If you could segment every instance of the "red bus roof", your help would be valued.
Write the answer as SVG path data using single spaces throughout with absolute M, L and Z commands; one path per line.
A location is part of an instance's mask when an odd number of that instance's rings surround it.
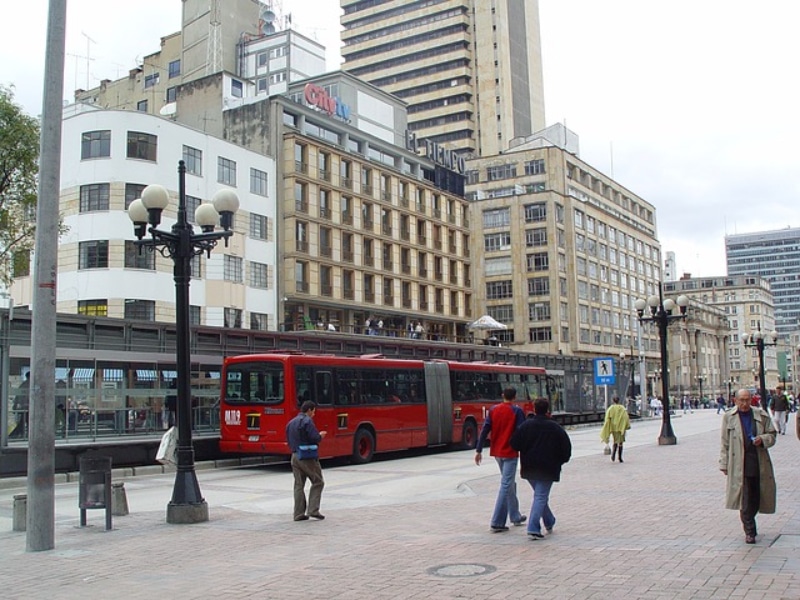
M 268 361 L 306 365 L 321 364 L 335 366 L 380 366 L 401 368 L 406 367 L 423 368 L 425 363 L 438 362 L 446 364 L 453 370 L 485 372 L 526 373 L 536 375 L 546 375 L 545 368 L 504 363 L 491 363 L 483 361 L 471 362 L 463 362 L 439 359 L 426 360 L 422 359 L 387 358 L 382 355 L 370 355 L 349 357 L 345 356 L 305 354 L 294 351 L 285 353 L 278 351 L 273 353 L 242 355 L 224 358 L 225 365 L 238 363 Z

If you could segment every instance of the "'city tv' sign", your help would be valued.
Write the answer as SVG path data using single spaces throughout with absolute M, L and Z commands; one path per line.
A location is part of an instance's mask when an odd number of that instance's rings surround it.
M 310 105 L 315 106 L 332 116 L 337 116 L 348 122 L 350 113 L 350 107 L 342 102 L 338 97 L 331 97 L 323 87 L 310 83 L 305 85 L 304 94 L 306 102 Z

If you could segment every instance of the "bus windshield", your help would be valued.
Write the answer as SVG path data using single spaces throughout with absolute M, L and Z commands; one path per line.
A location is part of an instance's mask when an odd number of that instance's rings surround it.
M 224 384 L 223 394 L 226 401 L 231 404 L 281 404 L 284 400 L 284 368 L 282 362 L 238 362 L 230 365 L 227 369 Z

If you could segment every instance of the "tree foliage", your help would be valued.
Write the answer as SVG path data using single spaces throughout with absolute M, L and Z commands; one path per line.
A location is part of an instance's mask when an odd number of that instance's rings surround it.
M 13 90 L 0 85 L 0 281 L 8 286 L 15 273 L 25 272 L 28 268 L 28 260 L 34 244 L 40 128 L 38 120 L 25 114 L 20 106 L 14 102 Z

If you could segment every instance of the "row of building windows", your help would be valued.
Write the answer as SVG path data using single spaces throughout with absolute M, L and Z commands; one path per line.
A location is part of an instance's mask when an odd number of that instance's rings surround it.
M 471 317 L 471 294 L 404 280 L 346 269 L 338 269 L 328 265 L 319 265 L 318 290 L 312 290 L 309 274 L 310 266 L 308 262 L 298 260 L 295 264 L 295 291 L 304 294 L 312 294 L 345 300 L 376 304 L 381 304 L 385 306 L 434 311 L 440 315 L 462 316 Z M 356 298 L 356 279 L 360 278 L 362 297 Z M 339 274 L 340 287 L 334 287 L 334 277 Z
M 106 130 L 83 132 L 81 140 L 81 160 L 91 159 L 106 158 L 111 157 L 111 130 Z M 127 158 L 138 159 L 157 162 L 157 136 L 143 132 L 127 131 Z M 219 155 L 218 160 L 217 182 L 236 187 L 237 183 L 237 162 Z M 203 150 L 183 145 L 183 159 L 186 165 L 187 173 L 199 176 L 203 175 Z M 262 196 L 268 196 L 268 174 L 264 171 L 250 167 L 250 192 Z
M 104 269 L 109 267 L 110 244 L 108 240 L 90 240 L 79 243 L 79 255 L 78 266 L 79 270 L 98 269 Z M 155 270 L 156 266 L 154 252 L 150 249 L 137 247 L 134 241 L 126 240 L 124 244 L 124 268 Z M 249 260 L 249 285 L 254 288 L 269 289 L 274 288 L 274 266 Z M 244 283 L 244 258 L 228 255 L 224 255 L 223 275 L 225 280 L 236 283 Z M 202 256 L 194 256 L 191 261 L 191 277 L 199 279 L 203 277 Z
M 134 320 L 155 321 L 156 305 L 155 301 L 136 299 L 124 299 L 124 318 Z M 85 316 L 104 317 L 109 316 L 108 299 L 90 299 L 78 301 L 77 313 Z M 249 312 L 250 329 L 267 331 L 274 328 L 274 317 L 268 314 Z M 224 326 L 228 328 L 242 328 L 243 309 L 225 307 L 224 312 Z M 202 325 L 201 320 L 202 308 L 197 305 L 189 305 L 189 321 L 192 326 Z

